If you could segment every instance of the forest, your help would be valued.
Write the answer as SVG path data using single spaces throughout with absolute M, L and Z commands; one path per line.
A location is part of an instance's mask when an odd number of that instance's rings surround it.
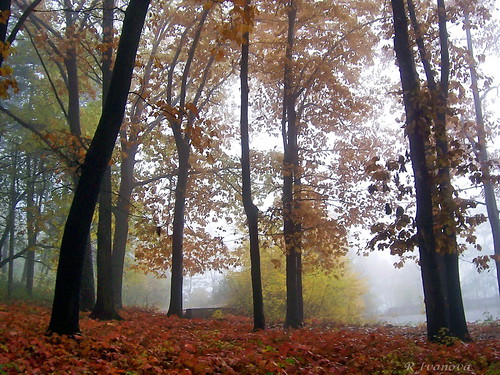
M 498 90 L 500 13 L 495 0 L 0 0 L 0 333 L 0 374 L 21 373 L 177 374 L 248 373 L 366 374 L 459 373 L 495 374 L 499 369 L 500 223 L 497 202 L 500 180 Z M 408 299 L 424 320 L 415 326 L 392 326 L 369 316 L 369 310 L 403 307 L 366 296 L 399 289 L 398 299 Z M 487 316 L 475 324 L 465 309 L 472 279 L 476 303 L 489 300 Z M 414 273 L 413 284 L 390 280 L 391 271 L 381 271 L 374 260 L 378 253 L 402 274 Z M 371 273 L 369 278 L 360 271 L 360 263 Z M 466 267 L 477 276 L 462 275 Z

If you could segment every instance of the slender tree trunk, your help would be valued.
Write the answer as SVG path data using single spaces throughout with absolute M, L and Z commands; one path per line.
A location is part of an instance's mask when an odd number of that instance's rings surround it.
M 124 264 L 129 228 L 130 201 L 133 188 L 134 178 L 133 174 L 135 161 L 134 158 L 137 146 L 127 146 L 125 138 L 122 141 L 122 150 L 127 156 L 123 157 L 120 167 L 120 186 L 115 211 L 115 226 L 113 242 L 112 263 L 113 269 L 112 273 L 113 277 L 113 290 L 115 301 L 115 307 L 119 309 L 123 308 L 122 301 L 123 275 L 124 269 Z
M 97 238 L 98 239 L 97 250 L 97 300 L 90 317 L 94 319 L 105 320 L 121 319 L 115 308 L 115 302 L 113 293 L 112 274 L 112 257 L 111 253 L 112 245 L 111 231 L 112 221 L 112 215 L 111 210 L 112 206 L 111 185 L 111 170 L 109 165 L 103 177 L 99 199 L 99 218 Z
M 493 183 L 492 184 L 490 169 L 488 163 L 489 159 L 487 151 L 487 139 L 483 114 L 482 102 L 478 86 L 478 81 L 471 28 L 468 12 L 465 15 L 465 26 L 468 50 L 470 61 L 470 68 L 471 87 L 473 94 L 476 121 L 477 141 L 475 148 L 476 154 L 481 167 L 483 182 L 483 186 L 488 217 L 492 233 L 497 277 L 498 290 L 500 295 L 500 224 L 499 213 Z
M 10 221 L 9 225 L 10 229 L 9 238 L 9 256 L 8 269 L 7 292 L 7 297 L 8 299 L 12 298 L 13 293 L 14 279 L 14 269 L 15 237 L 15 211 L 17 203 L 16 198 L 16 190 L 17 168 L 18 153 L 17 150 L 14 153 L 12 160 L 12 171 L 11 176 L 9 197 L 10 199 L 10 211 L 8 216 Z
M 79 295 L 85 250 L 85 243 L 88 237 L 93 214 L 98 197 L 101 181 L 110 160 L 118 133 L 122 123 L 133 71 L 138 46 L 149 3 L 149 0 L 131 0 L 126 11 L 114 68 L 109 91 L 102 114 L 93 139 L 85 158 L 80 178 L 70 210 L 66 224 L 63 236 L 57 273 L 52 314 L 47 332 L 72 335 L 79 333 Z
M 177 182 L 175 190 L 175 198 L 173 222 L 172 237 L 172 264 L 171 287 L 171 295 L 169 308 L 167 314 L 182 317 L 183 313 L 183 236 L 185 220 L 184 216 L 187 184 L 189 175 L 189 166 L 190 146 L 189 141 L 180 134 L 176 138 L 176 143 L 179 162 L 177 178 Z
M 265 329 L 265 323 L 263 299 L 261 274 L 259 240 L 258 231 L 258 209 L 253 202 L 252 196 L 249 139 L 248 106 L 248 100 L 249 87 L 248 83 L 249 43 L 249 31 L 243 34 L 240 78 L 241 82 L 241 116 L 240 121 L 241 143 L 242 186 L 242 196 L 243 204 L 247 219 L 249 233 L 250 249 L 251 271 L 253 302 L 254 330 Z M 247 0 L 245 8 L 246 15 L 249 16 L 250 10 L 250 0 Z
M 35 226 L 35 213 L 37 210 L 35 201 L 36 163 L 30 156 L 27 156 L 27 174 L 28 178 L 26 188 L 26 214 L 28 250 L 25 260 L 26 290 L 29 296 L 31 297 L 33 293 L 34 279 L 35 253 L 35 249 L 37 238 L 37 232 Z
M 170 304 L 167 314 L 182 317 L 183 313 L 183 253 L 184 217 L 186 194 L 190 167 L 189 162 L 191 147 L 188 132 L 183 130 L 182 127 L 184 116 L 180 115 L 177 119 L 171 121 L 170 124 L 174 135 L 178 158 L 178 173 L 175 194 L 174 215 L 172 233 L 172 267 Z M 188 80 L 190 69 L 203 27 L 211 8 L 205 8 L 201 17 L 193 39 L 183 71 L 181 80 L 179 106 L 184 112 L 186 101 Z M 186 129 L 192 126 L 188 117 Z
M 285 63 L 284 80 L 284 89 L 282 131 L 284 147 L 283 178 L 283 226 L 286 255 L 286 283 L 287 295 L 285 327 L 297 328 L 303 325 L 303 306 L 301 286 L 301 247 L 300 243 L 301 229 L 300 220 L 298 216 L 299 209 L 298 194 L 298 186 L 300 182 L 298 156 L 297 132 L 296 95 L 293 89 L 292 69 L 293 49 L 295 34 L 295 25 L 297 14 L 296 3 L 292 0 L 287 5 L 288 25 L 288 30 Z

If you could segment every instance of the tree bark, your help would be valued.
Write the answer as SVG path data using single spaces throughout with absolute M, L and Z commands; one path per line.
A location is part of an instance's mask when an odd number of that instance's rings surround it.
M 9 247 L 8 254 L 9 258 L 8 265 L 7 296 L 8 299 L 12 298 L 13 291 L 14 277 L 14 269 L 15 237 L 15 211 L 17 203 L 16 194 L 17 166 L 18 155 L 18 151 L 16 149 L 14 152 L 11 169 L 11 178 L 9 192 L 10 206 L 9 210 L 10 210 L 8 217 L 10 222 L 9 223 L 10 232 L 9 233 Z
M 284 92 L 283 105 L 282 132 L 284 147 L 283 176 L 283 226 L 286 256 L 286 284 L 287 294 L 285 328 L 297 328 L 303 325 L 302 277 L 301 264 L 301 226 L 299 216 L 300 205 L 298 197 L 300 182 L 298 148 L 297 115 L 295 107 L 296 95 L 293 88 L 292 67 L 295 32 L 295 25 L 297 14 L 296 3 L 292 0 L 287 4 L 288 26 L 284 74 Z
M 26 288 L 27 294 L 31 297 L 33 293 L 34 279 L 35 253 L 35 247 L 37 240 L 37 232 L 35 226 L 35 212 L 37 210 L 35 202 L 36 164 L 34 159 L 28 155 L 26 163 L 27 167 L 27 176 L 28 178 L 26 188 L 26 214 L 27 236 L 28 243 L 27 244 L 29 250 L 26 255 L 25 262 Z
M 97 237 L 98 244 L 97 245 L 97 300 L 90 317 L 94 319 L 105 320 L 122 319 L 115 308 L 115 302 L 113 293 L 112 264 L 112 240 L 111 236 L 112 218 L 111 207 L 112 209 L 111 180 L 111 170 L 109 165 L 104 175 L 99 196 L 99 219 Z
M 120 186 L 115 211 L 115 226 L 113 242 L 112 260 L 113 290 L 115 302 L 115 307 L 119 309 L 123 308 L 122 301 L 123 275 L 124 269 L 124 263 L 129 229 L 130 199 L 133 188 L 133 173 L 135 161 L 134 158 L 135 152 L 131 151 L 131 147 L 127 146 L 125 140 L 122 143 L 122 151 L 128 155 L 122 158 L 122 162 L 120 168 Z M 136 149 L 138 146 L 131 146 Z
M 244 32 L 243 39 L 240 67 L 241 95 L 241 105 L 240 122 L 241 144 L 242 187 L 242 199 L 248 225 L 250 246 L 251 273 L 253 300 L 253 310 L 254 330 L 258 330 L 265 329 L 265 321 L 263 299 L 261 274 L 258 223 L 258 209 L 254 203 L 252 197 L 250 158 L 249 137 L 249 125 L 248 116 L 249 100 L 248 96 L 249 90 L 248 80 L 249 70 L 249 32 Z M 247 0 L 245 7 L 245 13 L 249 18 L 250 8 L 250 0 Z
M 179 162 L 176 187 L 175 188 L 175 197 L 174 212 L 172 234 L 172 264 L 170 304 L 167 314 L 182 317 L 183 313 L 183 236 L 185 220 L 184 216 L 187 184 L 189 175 L 189 166 L 190 146 L 189 141 L 184 138 L 185 137 L 181 135 L 176 137 L 176 144 Z
M 73 335 L 79 334 L 79 292 L 81 281 L 85 251 L 85 244 L 89 234 L 93 214 L 99 193 L 101 181 L 110 160 L 117 136 L 122 123 L 133 72 L 138 45 L 150 0 L 131 0 L 126 11 L 114 68 L 109 91 L 101 118 L 81 169 L 81 174 L 65 227 L 62 241 L 56 280 L 56 284 L 51 318 L 48 329 L 49 333 L 53 333 Z

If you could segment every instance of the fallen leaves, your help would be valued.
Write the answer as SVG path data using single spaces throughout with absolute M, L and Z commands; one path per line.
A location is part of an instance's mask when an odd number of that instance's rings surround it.
M 434 374 L 459 373 L 488 374 L 499 373 L 500 347 L 498 322 L 483 326 L 470 327 L 476 342 L 466 343 L 457 342 L 449 346 L 427 343 L 422 328 L 398 327 L 344 327 L 314 326 L 292 331 L 285 331 L 280 328 L 272 328 L 265 331 L 252 332 L 252 324 L 248 318 L 227 317 L 223 320 L 191 320 L 168 317 L 164 314 L 133 309 L 123 311 L 124 321 L 101 322 L 89 319 L 87 314 L 82 314 L 81 327 L 84 335 L 76 340 L 56 335 L 44 336 L 51 310 L 35 305 L 17 303 L 13 304 L 0 304 L 0 374 L 129 374 L 387 374 Z

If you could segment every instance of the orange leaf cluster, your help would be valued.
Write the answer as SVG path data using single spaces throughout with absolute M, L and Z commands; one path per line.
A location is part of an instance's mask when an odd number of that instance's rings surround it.
M 122 313 L 126 321 L 108 322 L 90 320 L 85 313 L 80 323 L 86 335 L 76 339 L 58 336 L 43 336 L 49 317 L 49 309 L 24 304 L 0 305 L 0 374 L 28 373 L 33 374 L 72 374 L 93 373 L 104 374 L 342 374 L 438 374 L 457 373 L 457 367 L 464 373 L 487 374 L 498 373 L 500 355 L 499 324 L 473 328 L 471 332 L 482 333 L 474 343 L 456 342 L 446 346 L 426 342 L 425 335 L 421 328 L 369 327 L 335 327 L 311 325 L 311 327 L 293 331 L 284 331 L 279 328 L 253 332 L 250 319 L 229 316 L 222 320 L 194 320 L 180 319 L 149 311 L 127 310 Z

